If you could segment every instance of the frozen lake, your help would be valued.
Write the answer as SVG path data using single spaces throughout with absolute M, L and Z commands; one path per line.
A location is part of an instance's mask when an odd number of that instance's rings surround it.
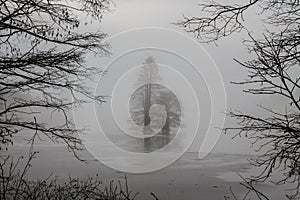
M 242 197 L 247 191 L 240 185 L 241 179 L 237 173 L 246 176 L 254 175 L 257 171 L 248 163 L 247 158 L 252 157 L 248 155 L 211 154 L 203 159 L 198 159 L 198 153 L 185 153 L 183 156 L 170 166 L 154 172 L 141 174 L 134 174 L 126 173 L 130 189 L 134 192 L 140 192 L 136 199 L 153 199 L 150 194 L 151 191 L 160 199 L 184 200 L 195 199 L 224 199 L 224 195 L 232 198 L 229 188 L 231 187 L 236 195 Z M 83 179 L 89 176 L 92 177 L 98 173 L 104 184 L 108 184 L 110 180 L 124 180 L 125 173 L 110 168 L 96 161 L 88 164 L 83 163 L 77 160 L 62 146 L 37 146 L 36 149 L 40 151 L 40 156 L 33 163 L 33 167 L 29 172 L 28 177 L 33 178 L 46 178 L 52 171 L 54 176 L 58 176 L 60 181 L 64 181 L 69 175 Z M 268 194 L 271 199 L 284 199 L 284 193 L 282 189 L 266 183 L 260 186 L 261 190 Z M 14 146 L 14 155 L 20 155 L 24 151 L 24 147 L 18 146 Z M 82 156 L 92 159 L 92 157 L 86 152 Z

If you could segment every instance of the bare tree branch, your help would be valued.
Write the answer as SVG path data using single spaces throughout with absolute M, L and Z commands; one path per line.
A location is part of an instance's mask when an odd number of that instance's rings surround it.
M 49 0 L 5 0 L 0 2 L 0 129 L 0 141 L 2 150 L 13 144 L 13 136 L 21 132 L 32 132 L 33 138 L 29 141 L 33 142 L 35 138 L 44 135 L 54 142 L 64 142 L 76 157 L 76 151 L 81 149 L 81 141 L 77 134 L 85 130 L 77 128 L 70 118 L 70 113 L 74 108 L 90 101 L 95 101 L 99 103 L 105 102 L 105 96 L 95 96 L 92 89 L 87 86 L 87 82 L 96 80 L 97 76 L 102 76 L 105 72 L 98 66 L 88 66 L 85 59 L 88 53 L 95 53 L 101 56 L 109 54 L 109 45 L 102 42 L 107 35 L 101 31 L 89 32 L 82 32 L 85 23 L 81 16 L 87 16 L 85 20 L 101 21 L 104 13 L 108 11 L 112 2 L 108 0 L 77 0 L 73 1 Z M 47 115 L 59 114 L 62 119 L 60 124 L 47 123 L 39 118 L 40 113 Z

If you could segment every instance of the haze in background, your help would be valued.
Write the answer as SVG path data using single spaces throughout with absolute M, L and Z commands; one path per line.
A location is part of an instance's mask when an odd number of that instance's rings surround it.
M 201 15 L 200 10 L 196 5 L 201 1 L 190 0 L 186 1 L 172 0 L 128 0 L 124 1 L 115 1 L 116 5 L 112 12 L 106 15 L 100 25 L 100 29 L 112 36 L 131 29 L 147 27 L 161 27 L 179 31 L 195 40 L 193 36 L 186 33 L 172 23 L 176 22 L 182 18 L 182 14 L 189 16 L 197 16 Z M 242 93 L 243 87 L 231 84 L 230 81 L 237 81 L 242 80 L 247 77 L 247 72 L 243 68 L 233 61 L 233 57 L 242 60 L 249 59 L 246 49 L 241 43 L 243 38 L 248 36 L 244 33 L 237 33 L 219 41 L 217 45 L 213 44 L 201 44 L 208 52 L 218 67 L 223 78 L 226 90 L 227 98 L 227 108 L 236 109 L 250 113 L 259 114 L 260 112 L 256 106 L 262 103 L 275 108 L 283 108 L 284 99 L 273 99 L 271 104 L 267 96 L 260 96 L 260 97 Z M 232 135 L 223 135 L 223 133 L 213 151 L 219 153 L 246 154 L 255 152 L 250 148 L 251 144 L 245 139 L 238 138 L 234 140 L 231 139 Z M 259 12 L 252 9 L 245 17 L 246 21 L 245 23 L 258 33 L 263 28 L 259 22 L 259 16 L 255 13 Z M 199 151 L 199 149 L 203 140 L 201 132 L 198 136 L 189 150 L 193 152 Z M 112 48 L 112 53 L 117 52 L 120 47 L 117 43 L 113 43 Z M 235 125 L 234 121 L 230 119 L 226 119 L 225 126 Z M 146 57 L 152 55 L 142 55 L 139 57 L 141 64 Z M 155 40 L 159 41 L 163 38 L 154 38 L 150 35 L 148 40 Z M 235 3 L 241 3 L 244 1 L 227 1 L 226 4 Z M 199 54 L 199 52 L 192 51 L 188 54 Z M 130 50 L 130 43 L 134 41 L 128 41 L 128 50 Z M 202 80 L 198 80 L 200 86 Z M 222 115 L 224 111 L 220 111 L 220 115 Z M 179 42 L 174 39 L 174 43 Z M 135 36 L 138 40 L 139 35 Z M 172 49 L 172 43 L 169 48 Z M 169 63 L 173 63 L 170 59 Z M 91 25 L 96 27 L 96 24 Z M 188 49 L 188 46 L 183 48 Z M 159 57 L 157 60 L 159 64 Z
M 196 5 L 202 1 L 190 0 L 183 1 L 177 0 L 115 0 L 116 6 L 112 8 L 112 12 L 106 14 L 102 22 L 94 22 L 86 26 L 84 30 L 100 30 L 107 33 L 110 37 L 133 29 L 147 27 L 158 27 L 165 28 L 180 32 L 196 41 L 194 37 L 185 32 L 178 27 L 172 24 L 182 19 L 182 14 L 189 16 L 197 16 L 201 15 L 200 10 Z M 233 61 L 233 57 L 242 60 L 247 60 L 249 57 L 245 48 L 242 44 L 242 39 L 248 36 L 244 33 L 236 33 L 229 37 L 221 39 L 217 44 L 201 44 L 207 51 L 219 69 L 224 81 L 227 97 L 227 108 L 235 109 L 250 113 L 258 114 L 262 114 L 256 105 L 263 104 L 278 109 L 284 109 L 285 100 L 282 98 L 275 99 L 272 96 L 272 102 L 268 96 L 255 96 L 242 93 L 243 87 L 231 84 L 230 81 L 240 81 L 247 77 L 247 72 L 239 65 Z M 253 148 L 248 148 L 252 145 L 246 139 L 238 138 L 234 140 L 231 139 L 232 135 L 226 135 L 222 134 L 213 152 L 233 154 L 250 154 L 254 153 Z M 210 108 L 207 89 L 202 78 L 192 82 L 194 87 L 199 91 L 203 92 L 202 105 L 201 115 L 200 131 L 197 136 L 189 151 L 194 152 L 198 152 L 203 140 L 205 130 L 210 116 L 206 114 Z M 132 60 L 130 56 L 122 62 L 122 65 L 137 66 L 142 64 L 147 57 L 153 56 L 158 63 L 167 60 L 170 66 L 179 66 L 186 67 L 184 63 L 180 63 L 172 58 L 156 52 L 146 51 L 148 52 L 141 52 Z M 254 30 L 254 34 L 258 34 L 262 29 L 257 11 L 252 9 L 245 16 L 246 24 Z M 113 40 L 111 50 L 114 56 L 120 48 L 127 48 L 131 51 L 131 43 L 136 42 L 130 39 L 121 43 Z M 104 68 L 111 58 L 93 57 L 92 55 L 86 59 L 89 64 L 95 65 Z M 108 105 L 104 105 L 97 111 L 103 121 L 107 126 L 111 126 L 112 130 L 116 128 L 113 121 L 106 117 L 106 110 Z M 90 119 L 95 113 L 85 112 L 84 108 L 80 113 L 82 121 Z M 149 35 L 149 42 L 154 41 L 158 43 L 163 42 L 164 38 Z M 115 76 L 117 72 L 109 70 L 105 78 L 108 79 Z M 235 121 L 226 118 L 225 126 L 230 126 L 235 125 Z M 195 56 L 201 56 L 199 52 L 191 50 L 187 54 Z M 99 91 L 105 92 L 109 84 L 99 86 Z M 227 4 L 236 3 L 243 3 L 243 1 L 226 1 Z M 190 49 L 188 44 L 181 43 L 183 49 Z M 169 49 L 173 50 L 174 44 L 170 43 Z M 123 86 L 129 88 L 133 85 L 132 83 Z M 178 40 L 170 38 L 175 43 L 180 43 Z M 135 37 L 138 41 L 140 37 L 138 33 Z M 220 115 L 223 115 L 225 111 L 220 111 Z M 128 103 L 120 101 L 119 104 Z M 184 89 L 179 88 L 184 94 Z

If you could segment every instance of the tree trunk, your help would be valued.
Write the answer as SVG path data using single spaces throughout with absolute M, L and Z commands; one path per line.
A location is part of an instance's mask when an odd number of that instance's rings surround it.
M 151 83 L 149 83 L 146 85 L 145 92 L 145 97 L 144 114 L 144 134 L 149 134 L 149 130 L 145 127 L 148 126 L 151 122 L 151 118 L 150 120 L 149 112 L 151 104 Z M 144 138 L 144 149 L 147 151 L 149 151 L 151 147 L 151 138 Z
M 166 120 L 165 124 L 162 129 L 163 140 L 163 144 L 166 145 L 169 143 L 170 133 L 170 120 L 168 114 Z

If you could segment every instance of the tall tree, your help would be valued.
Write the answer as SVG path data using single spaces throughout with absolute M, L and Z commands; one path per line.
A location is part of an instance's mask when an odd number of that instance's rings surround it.
M 172 127 L 177 127 L 180 125 L 181 117 L 181 110 L 179 102 L 176 96 L 167 88 L 163 86 L 160 82 L 162 78 L 160 77 L 158 67 L 153 58 L 149 57 L 145 62 L 142 68 L 139 72 L 137 82 L 138 89 L 132 94 L 130 101 L 130 113 L 132 118 L 134 122 L 140 126 L 144 127 L 143 134 L 150 134 L 157 128 L 161 130 L 158 136 L 164 136 L 163 140 L 168 141 L 170 138 L 170 131 Z M 144 139 L 144 145 L 145 149 L 151 149 L 151 146 L 157 145 L 153 143 L 158 143 L 160 139 L 152 142 L 150 137 Z M 162 106 L 163 112 L 159 112 L 159 110 L 154 110 L 150 118 L 150 107 L 156 104 Z M 165 113 L 165 121 L 161 118 Z M 168 143 L 168 142 L 164 142 L 164 144 Z
M 97 66 L 90 66 L 86 64 L 85 58 L 88 53 L 103 55 L 108 53 L 108 45 L 102 42 L 107 35 L 99 31 L 91 32 L 83 32 L 83 26 L 89 22 L 101 20 L 104 12 L 108 10 L 110 5 L 110 0 L 11 0 L 2 0 L 0 4 L 0 117 L 0 136 L 1 148 L 7 148 L 13 141 L 15 134 L 28 131 L 33 133 L 32 143 L 37 136 L 45 135 L 54 142 L 65 142 L 69 149 L 74 152 L 80 148 L 81 142 L 77 134 L 84 130 L 76 128 L 69 117 L 69 111 L 81 104 L 87 102 L 87 99 L 94 100 L 100 103 L 104 101 L 103 96 L 94 96 L 91 90 L 84 84 L 88 80 L 93 80 L 97 74 L 101 76 L 102 72 Z M 39 117 L 39 113 L 47 114 L 60 113 L 64 120 L 59 124 L 53 125 L 43 122 Z M 88 98 L 80 98 L 82 95 Z M 66 97 L 72 95 L 72 99 Z
M 152 57 L 150 57 L 146 59 L 143 67 L 142 68 L 141 72 L 139 75 L 137 83 L 142 83 L 144 87 L 143 107 L 144 109 L 144 125 L 145 127 L 149 125 L 150 123 L 149 109 L 150 109 L 152 102 L 151 100 L 152 98 L 151 92 L 152 88 L 152 83 L 161 79 L 158 71 L 158 67 L 156 63 L 155 64 L 155 59 Z
M 265 181 L 271 177 L 274 172 L 282 174 L 282 178 L 276 184 L 283 184 L 289 182 L 296 184 L 295 193 L 286 196 L 290 199 L 294 199 L 298 197 L 300 186 L 300 98 L 299 92 L 300 86 L 300 69 L 299 71 L 300 57 L 299 47 L 300 43 L 300 5 L 298 0 L 289 0 L 285 1 L 269 0 L 264 1 L 258 0 L 250 0 L 242 5 L 226 5 L 212 1 L 200 5 L 204 15 L 201 17 L 185 17 L 178 25 L 182 26 L 189 32 L 194 33 L 197 38 L 203 42 L 215 42 L 222 38 L 237 32 L 246 31 L 250 37 L 245 41 L 251 55 L 251 60 L 244 61 L 234 60 L 248 70 L 249 74 L 246 80 L 235 84 L 250 85 L 250 89 L 246 89 L 245 92 L 256 95 L 261 95 L 282 96 L 286 99 L 285 112 L 279 111 L 273 108 L 261 107 L 264 111 L 267 117 L 262 117 L 235 111 L 229 111 L 228 115 L 238 120 L 238 127 L 228 127 L 224 129 L 225 133 L 231 130 L 237 131 L 236 136 L 244 136 L 250 139 L 253 143 L 258 145 L 260 154 L 259 158 L 252 160 L 255 166 L 263 167 L 262 173 L 258 176 L 247 181 L 247 187 L 253 189 L 252 184 L 261 181 Z M 261 9 L 261 19 L 266 29 L 261 38 L 255 38 L 251 33 L 251 27 L 246 27 L 244 23 L 245 19 L 245 14 L 252 6 Z M 262 198 L 267 199 L 265 195 L 256 191 L 258 196 Z
M 152 101 L 153 97 L 152 96 L 152 84 L 157 81 L 161 80 L 161 78 L 158 71 L 158 66 L 155 61 L 156 60 L 152 57 L 148 57 L 143 64 L 142 68 L 139 72 L 138 77 L 136 84 L 139 88 L 134 94 L 133 100 L 135 100 L 130 104 L 133 106 L 131 110 L 131 113 L 134 121 L 139 125 L 144 126 L 144 131 L 143 129 L 144 134 L 149 134 L 150 131 L 148 127 L 151 121 L 149 114 L 149 111 L 151 106 L 153 102 Z M 144 145 L 147 150 L 150 144 L 150 138 L 144 138 Z

